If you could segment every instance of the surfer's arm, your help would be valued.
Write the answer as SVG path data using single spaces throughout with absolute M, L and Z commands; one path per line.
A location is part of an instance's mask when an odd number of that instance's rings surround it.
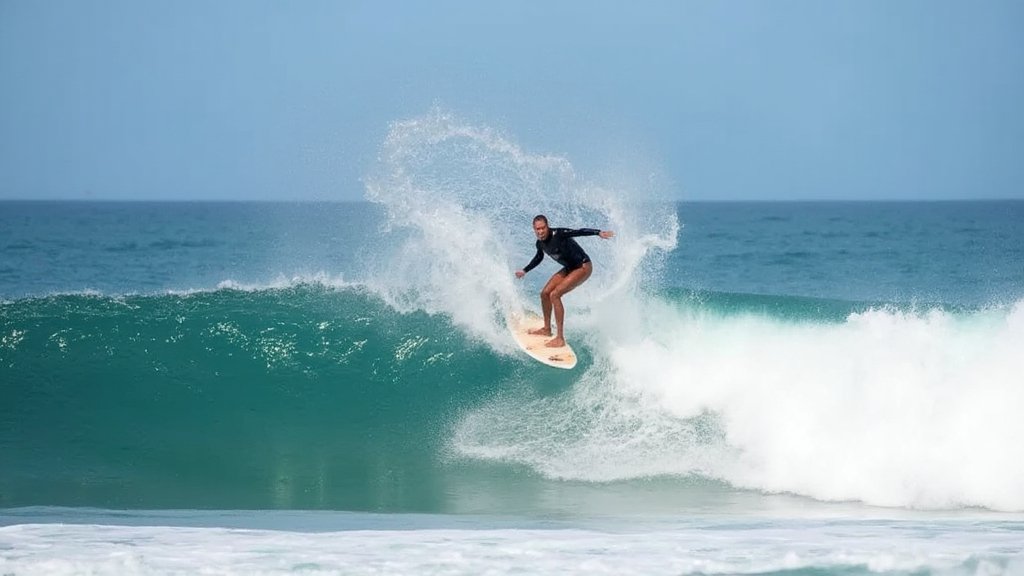
M 599 235 L 601 231 L 598 229 L 589 228 L 571 229 L 565 228 L 567 229 L 562 229 L 562 234 L 566 237 L 571 237 L 590 236 Z
M 567 237 L 592 236 L 596 235 L 606 239 L 614 236 L 614 232 L 610 231 L 604 231 L 599 229 L 587 228 L 583 228 L 579 229 L 562 229 L 564 230 L 563 234 Z
M 541 248 L 539 246 L 536 253 L 533 259 L 521 270 L 524 274 L 528 272 L 538 265 L 542 261 L 544 254 Z

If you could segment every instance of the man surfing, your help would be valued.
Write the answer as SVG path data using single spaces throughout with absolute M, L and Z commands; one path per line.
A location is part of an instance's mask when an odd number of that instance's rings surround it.
M 562 296 L 579 286 L 590 277 L 593 267 L 589 257 L 573 238 L 581 236 L 599 236 L 604 239 L 612 238 L 615 232 L 586 228 L 581 229 L 559 228 L 550 228 L 546 216 L 538 214 L 533 220 L 533 229 L 537 238 L 536 244 L 537 250 L 536 254 L 526 267 L 515 272 L 516 278 L 522 278 L 528 272 L 538 265 L 546 253 L 563 267 L 553 274 L 540 293 L 544 323 L 544 327 L 528 331 L 532 334 L 552 336 L 551 319 L 553 309 L 558 334 L 544 344 L 549 347 L 565 347 L 564 332 L 564 308 L 561 300 Z

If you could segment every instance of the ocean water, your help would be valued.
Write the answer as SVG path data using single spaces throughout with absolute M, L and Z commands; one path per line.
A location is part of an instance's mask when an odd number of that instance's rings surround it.
M 1024 568 L 1024 202 L 688 203 L 644 180 L 609 184 L 579 174 L 566 158 L 531 153 L 497 132 L 437 114 L 394 124 L 367 181 L 364 203 L 192 203 L 0 202 L 0 574 L 549 574 L 1020 574 Z M 580 239 L 596 263 L 593 278 L 567 297 L 566 334 L 582 359 L 575 371 L 553 371 L 518 354 L 503 325 L 509 310 L 538 306 L 536 293 L 556 267 L 548 260 L 520 282 L 512 274 L 533 256 L 532 215 L 546 213 L 553 225 L 615 229 L 614 240 Z

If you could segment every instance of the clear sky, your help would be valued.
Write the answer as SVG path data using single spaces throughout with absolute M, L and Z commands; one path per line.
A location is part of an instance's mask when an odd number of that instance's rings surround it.
M 1024 198 L 1024 3 L 1019 0 L 671 0 L 666 2 L 579 0 L 349 1 L 225 0 L 0 0 L 0 198 L 358 200 L 390 122 L 426 114 L 436 105 L 468 122 L 494 127 L 531 152 L 565 155 L 584 175 L 613 164 L 628 172 L 656 174 L 682 200 Z

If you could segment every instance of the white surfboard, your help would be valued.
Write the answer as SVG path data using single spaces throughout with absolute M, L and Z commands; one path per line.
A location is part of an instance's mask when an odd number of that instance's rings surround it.
M 577 363 L 577 356 L 568 344 L 562 347 L 553 348 L 545 345 L 551 336 L 529 334 L 528 330 L 543 327 L 543 320 L 539 315 L 528 313 L 510 315 L 508 322 L 510 332 L 521 349 L 534 359 L 548 366 L 565 369 L 573 369 Z

